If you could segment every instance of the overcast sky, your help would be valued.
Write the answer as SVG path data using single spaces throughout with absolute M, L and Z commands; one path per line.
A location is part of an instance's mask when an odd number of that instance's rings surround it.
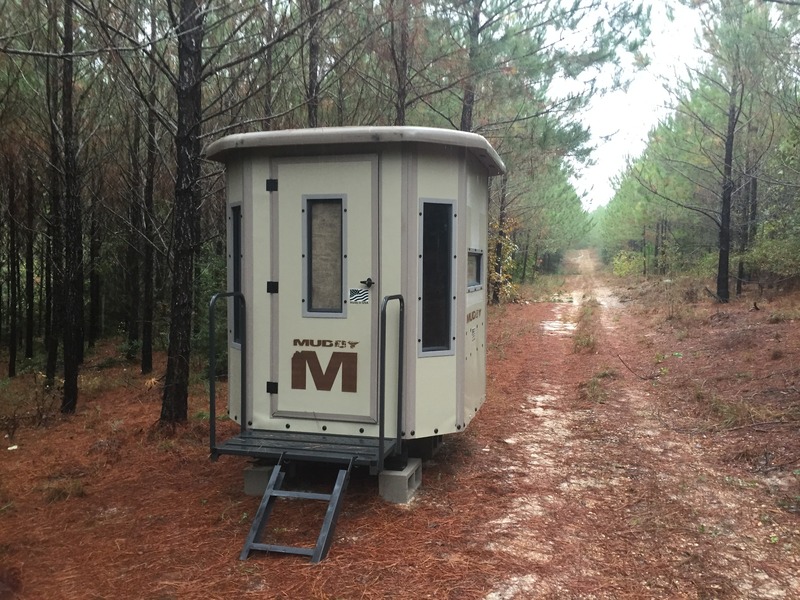
M 597 148 L 593 154 L 596 165 L 579 170 L 573 182 L 577 191 L 583 196 L 584 207 L 588 210 L 607 204 L 614 195 L 611 179 L 624 170 L 627 157 L 636 157 L 644 150 L 648 132 L 664 117 L 669 114 L 670 97 L 664 86 L 664 78 L 674 82 L 684 71 L 686 63 L 695 64 L 701 53 L 696 48 L 695 35 L 698 19 L 692 10 L 683 6 L 674 6 L 674 21 L 668 21 L 665 4 L 678 4 L 671 0 L 651 0 L 651 35 L 645 51 L 652 61 L 646 69 L 635 73 L 633 82 L 628 89 L 595 98 L 581 120 L 591 129 L 593 143 Z

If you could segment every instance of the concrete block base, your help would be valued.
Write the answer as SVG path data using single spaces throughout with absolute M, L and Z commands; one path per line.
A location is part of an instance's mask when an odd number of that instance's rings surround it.
M 379 492 L 382 498 L 393 503 L 403 504 L 409 502 L 420 485 L 422 480 L 422 461 L 418 458 L 409 458 L 406 468 L 401 471 L 391 471 L 387 470 L 383 471 L 379 474 Z
M 244 471 L 244 493 L 249 496 L 253 496 L 262 497 L 270 478 L 273 469 L 273 465 L 258 465 L 254 464 L 247 467 Z

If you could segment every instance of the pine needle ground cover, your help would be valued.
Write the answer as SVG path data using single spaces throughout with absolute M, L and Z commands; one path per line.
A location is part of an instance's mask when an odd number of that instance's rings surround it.
M 87 391 L 74 417 L 21 421 L 0 450 L 0 583 L 19 598 L 449 598 L 457 599 L 598 598 L 788 598 L 800 595 L 800 319 L 800 298 L 789 293 L 754 307 L 752 297 L 721 306 L 708 299 L 677 303 L 657 285 L 620 287 L 597 276 L 593 256 L 576 253 L 574 273 L 563 280 L 564 293 L 491 309 L 487 402 L 465 433 L 451 437 L 423 468 L 423 485 L 409 506 L 392 505 L 379 498 L 376 479 L 358 471 L 351 482 L 328 559 L 316 566 L 297 556 L 256 555 L 243 563 L 237 559 L 260 499 L 243 495 L 242 472 L 248 461 L 231 457 L 208 460 L 207 388 L 199 378 L 192 391 L 189 423 L 169 435 L 154 427 L 161 406 L 158 382 L 141 376 L 109 347 L 90 356 L 82 371 Z M 283 543 L 307 543 L 318 533 L 318 507 L 289 502 L 276 507 L 274 536 Z M 325 473 L 300 468 L 294 478 L 313 488 Z M 1 390 L 3 407 L 24 391 L 14 381 Z M 575 344 L 575 331 L 591 331 L 592 344 Z M 237 426 L 222 420 L 220 436 L 231 435 Z M 45 400 L 31 395 L 33 407 Z

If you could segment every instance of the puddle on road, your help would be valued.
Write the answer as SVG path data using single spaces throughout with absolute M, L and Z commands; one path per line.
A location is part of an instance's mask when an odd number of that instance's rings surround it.
M 576 324 L 562 321 L 543 321 L 541 324 L 545 333 L 549 333 L 565 335 L 571 334 L 576 329 Z
M 545 334 L 562 335 L 571 335 L 575 330 L 576 324 L 566 319 L 565 315 L 572 311 L 572 307 L 566 307 L 563 305 L 559 305 L 554 308 L 555 320 L 543 321 L 541 322 L 541 326 Z

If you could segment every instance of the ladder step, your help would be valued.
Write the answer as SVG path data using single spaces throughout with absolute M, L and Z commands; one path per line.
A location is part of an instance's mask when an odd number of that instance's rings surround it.
M 256 550 L 265 552 L 269 552 L 302 555 L 312 557 L 314 552 L 314 548 L 305 548 L 284 546 L 269 544 L 255 543 L 251 545 L 251 550 Z
M 246 560 L 251 551 L 271 552 L 302 555 L 310 557 L 312 563 L 318 563 L 326 556 L 332 543 L 336 524 L 342 505 L 342 500 L 349 481 L 350 474 L 357 458 L 353 455 L 346 469 L 341 469 L 338 474 L 331 494 L 284 490 L 280 489 L 285 476 L 282 470 L 283 456 L 274 467 L 244 546 L 240 554 L 240 560 Z M 278 497 L 326 501 L 328 505 L 321 529 L 314 548 L 303 548 L 261 543 L 257 541 L 261 534 Z
M 279 490 L 275 489 L 271 495 L 274 497 L 278 497 L 293 498 L 314 500 L 329 501 L 331 498 L 331 494 L 318 493 L 284 490 Z

